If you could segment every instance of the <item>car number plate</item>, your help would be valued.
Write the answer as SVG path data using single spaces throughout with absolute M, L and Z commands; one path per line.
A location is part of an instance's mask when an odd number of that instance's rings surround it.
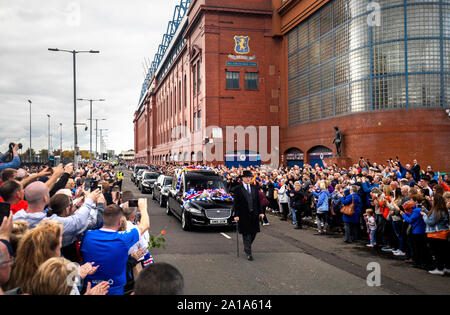
M 227 224 L 228 221 L 225 219 L 223 220 L 210 220 L 210 223 L 213 224 Z

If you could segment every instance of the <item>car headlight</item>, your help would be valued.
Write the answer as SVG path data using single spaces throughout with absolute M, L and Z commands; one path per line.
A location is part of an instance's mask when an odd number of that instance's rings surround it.
M 148 187 L 149 186 L 148 183 L 144 183 L 146 182 L 142 183 L 143 186 Z
M 191 213 L 196 214 L 202 214 L 202 211 L 196 208 L 189 203 L 187 203 L 185 209 Z

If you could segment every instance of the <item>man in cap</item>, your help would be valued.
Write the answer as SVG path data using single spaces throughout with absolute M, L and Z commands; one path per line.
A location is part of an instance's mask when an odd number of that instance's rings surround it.
M 260 201 L 258 189 L 256 186 L 250 184 L 253 177 L 251 171 L 244 170 L 241 177 L 242 183 L 234 187 L 232 191 L 232 194 L 234 198 L 233 204 L 234 218 L 238 225 L 238 232 L 243 235 L 244 250 L 249 261 L 253 260 L 251 245 L 254 241 L 257 233 L 260 232 L 260 221 L 259 219 L 264 217 Z

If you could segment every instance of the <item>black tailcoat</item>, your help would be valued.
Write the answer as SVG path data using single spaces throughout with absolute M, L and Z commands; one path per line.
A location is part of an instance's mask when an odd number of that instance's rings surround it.
M 260 232 L 260 224 L 259 215 L 263 213 L 260 200 L 258 188 L 254 185 L 250 185 L 251 189 L 251 196 L 245 188 L 243 184 L 241 184 L 234 187 L 232 191 L 232 194 L 234 198 L 233 205 L 234 216 L 239 217 L 238 228 L 239 233 L 244 234 L 255 234 Z M 253 212 L 250 211 L 250 204 L 253 204 Z

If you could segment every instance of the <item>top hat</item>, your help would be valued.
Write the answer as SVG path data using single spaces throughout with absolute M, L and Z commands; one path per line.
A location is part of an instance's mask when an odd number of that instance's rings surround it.
M 253 177 L 253 176 L 252 172 L 248 170 L 244 170 L 242 175 L 240 176 L 241 178 L 246 177 Z

